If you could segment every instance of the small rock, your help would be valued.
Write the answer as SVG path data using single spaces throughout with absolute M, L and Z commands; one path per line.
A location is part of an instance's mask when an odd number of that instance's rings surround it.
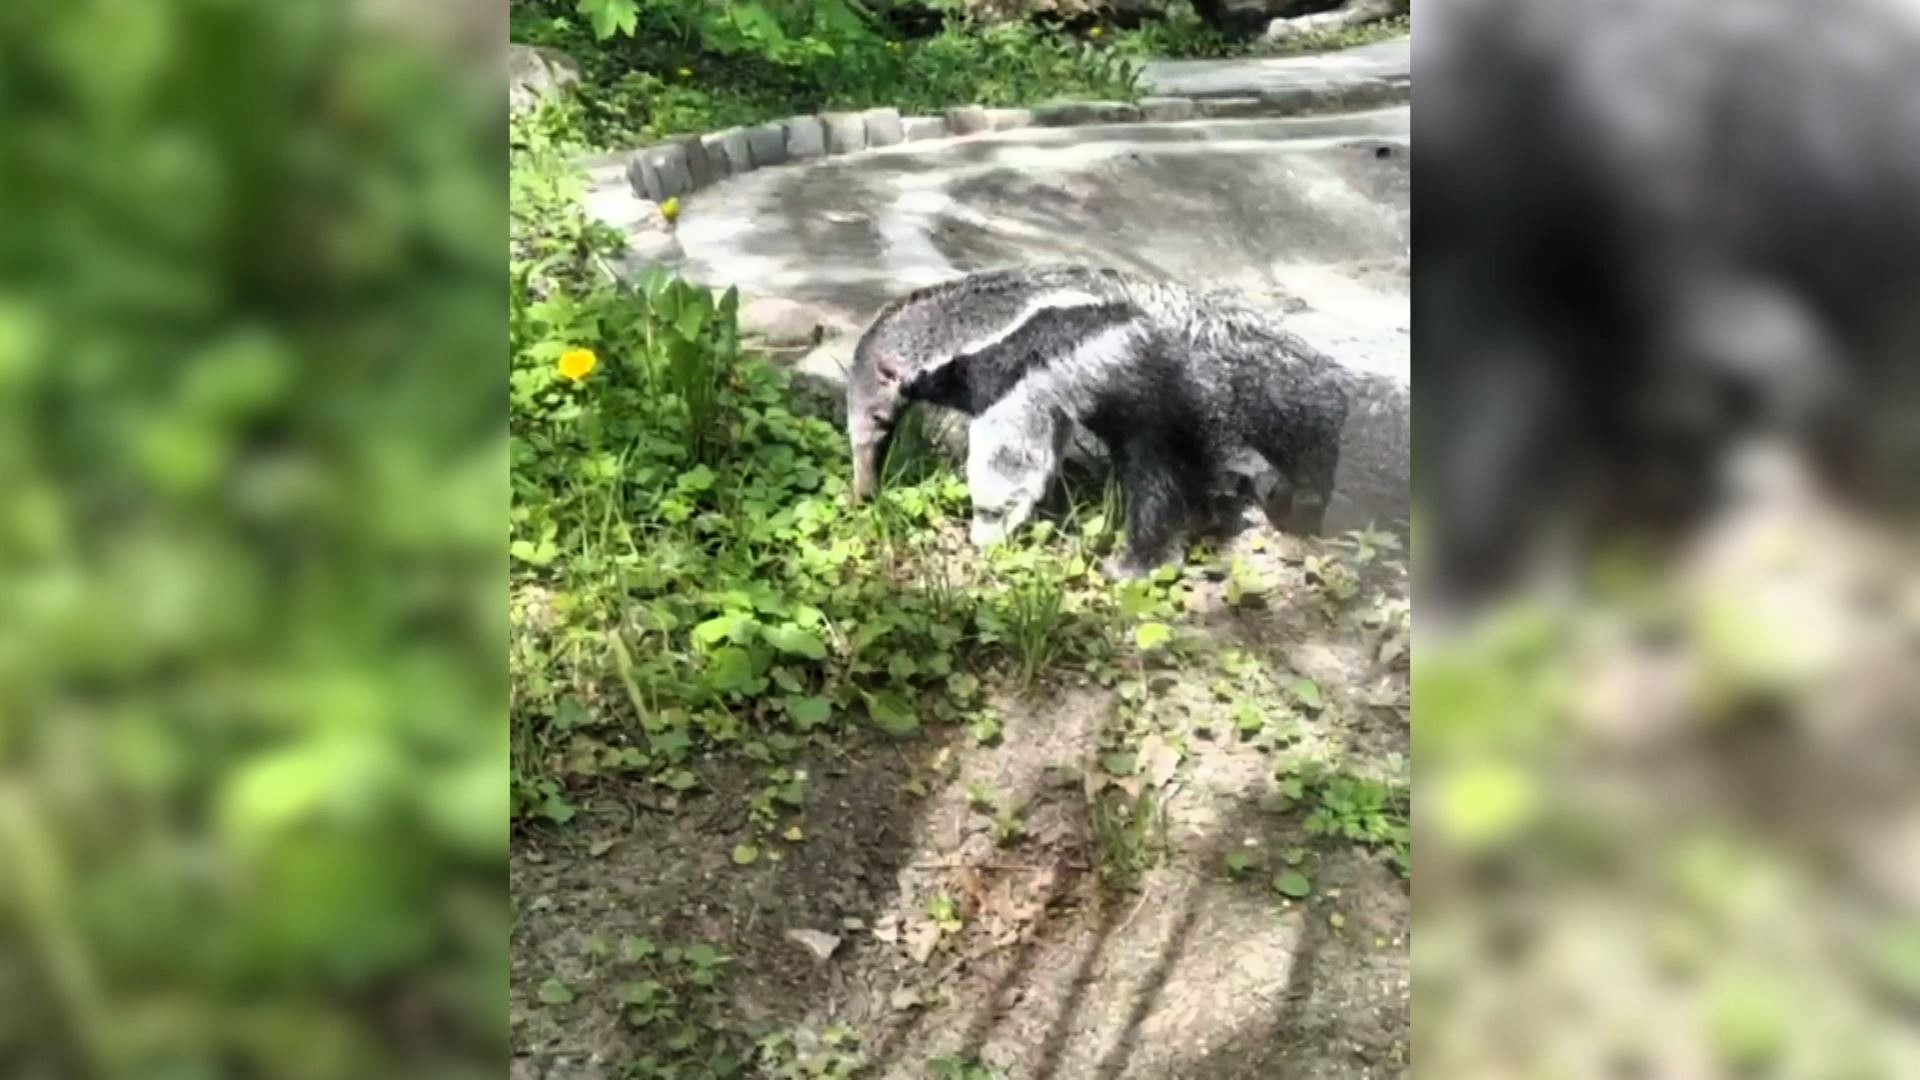
M 507 53 L 509 85 L 510 113 L 520 113 L 533 110 L 543 101 L 557 96 L 567 88 L 577 86 L 579 82 L 579 67 L 566 53 L 547 47 L 510 44 Z
M 752 168 L 758 169 L 781 165 L 787 163 L 786 144 L 786 132 L 783 124 L 772 122 L 746 129 L 744 133 Z
M 1142 117 L 1146 120 L 1154 122 L 1174 122 L 1192 119 L 1199 113 L 1193 99 L 1178 97 L 1147 97 L 1138 102 Z
M 829 327 L 839 329 L 838 322 L 817 309 L 806 304 L 778 297 L 754 297 L 743 302 L 739 311 L 739 325 L 743 334 L 760 338 L 765 344 L 777 347 L 787 347 L 817 344 Z
M 889 1005 L 896 1011 L 904 1011 L 918 1007 L 923 1004 L 922 996 L 916 988 L 907 986 L 895 990 L 889 997 Z
M 866 149 L 866 127 L 864 114 L 849 112 L 829 112 L 821 115 L 820 120 L 825 132 L 825 149 L 828 154 L 837 155 L 857 152 Z
M 905 140 L 904 126 L 898 110 L 890 108 L 868 109 L 864 114 L 866 145 L 872 149 L 899 144 Z
M 818 117 L 807 116 L 790 118 L 782 123 L 785 134 L 785 154 L 788 161 L 798 161 L 821 157 L 826 153 L 826 135 L 824 126 Z
M 962 136 L 992 130 L 993 126 L 992 120 L 987 110 L 979 106 L 962 106 L 947 109 L 944 114 L 946 127 L 952 134 Z
M 840 937 L 821 931 L 801 929 L 787 931 L 784 936 L 789 940 L 801 945 L 814 954 L 817 960 L 824 961 L 829 960 L 842 942 Z
M 941 117 L 911 117 L 903 120 L 903 136 L 906 143 L 947 137 L 949 133 L 947 121 Z
M 1032 110 L 1024 108 L 997 108 L 986 110 L 993 131 L 1002 131 L 1032 126 L 1034 122 L 1034 115 Z

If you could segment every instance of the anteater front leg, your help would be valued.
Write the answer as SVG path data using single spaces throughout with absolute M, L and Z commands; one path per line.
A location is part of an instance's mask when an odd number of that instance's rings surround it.
M 1049 406 L 1016 393 L 987 410 L 970 423 L 966 474 L 974 513 L 970 533 L 973 544 L 982 547 L 1005 541 L 1030 518 L 1057 471 L 1069 427 Z
M 1179 552 L 1191 514 L 1190 497 L 1205 495 L 1204 477 L 1189 477 L 1176 456 L 1151 443 L 1112 447 L 1117 475 L 1127 507 L 1127 530 L 1125 552 L 1118 560 L 1110 560 L 1105 569 L 1109 576 L 1125 579 L 1147 576 Z

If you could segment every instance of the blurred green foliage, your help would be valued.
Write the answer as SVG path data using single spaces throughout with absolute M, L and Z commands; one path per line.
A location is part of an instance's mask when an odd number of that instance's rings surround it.
M 354 6 L 323 0 L 13 1 L 0 7 L 0 487 L 0 998 L 0 1071 L 10 1076 L 289 1077 L 495 1074 L 505 1051 L 507 753 L 499 523 L 506 506 L 499 232 L 506 213 L 497 76 L 479 93 L 440 56 L 349 24 Z

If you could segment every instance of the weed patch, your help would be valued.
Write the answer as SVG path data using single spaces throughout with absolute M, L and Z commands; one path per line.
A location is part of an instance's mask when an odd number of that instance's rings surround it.
M 983 679 L 1008 678 L 1030 687 L 1053 667 L 1110 653 L 1113 603 L 1079 547 L 1041 526 L 1020 543 L 982 555 L 963 543 L 966 485 L 911 430 L 898 440 L 881 497 L 866 508 L 849 503 L 845 438 L 833 423 L 797 412 L 787 373 L 741 350 L 736 300 L 657 273 L 628 290 L 600 269 L 617 251 L 581 216 L 552 144 L 530 138 L 516 147 L 511 399 L 514 814 L 568 822 L 576 793 L 599 778 L 640 779 L 663 808 L 700 787 L 697 763 L 708 753 L 734 754 L 764 766 L 768 780 L 752 814 L 768 830 L 805 809 L 806 781 L 791 765 L 802 750 L 859 727 L 911 736 L 926 723 L 969 724 L 984 742 L 998 730 L 982 694 Z

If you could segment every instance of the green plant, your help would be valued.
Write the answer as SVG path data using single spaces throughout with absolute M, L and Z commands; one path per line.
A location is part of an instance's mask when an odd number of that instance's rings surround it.
M 928 1061 L 930 1076 L 936 1080 L 1000 1080 L 1004 1075 L 991 1066 L 974 1057 L 943 1056 Z
M 1409 797 L 1405 781 L 1342 773 L 1314 763 L 1294 770 L 1282 778 L 1279 791 L 1287 803 L 1309 807 L 1303 826 L 1310 836 L 1323 839 L 1343 840 L 1387 851 L 1403 874 L 1409 867 L 1410 848 Z
M 1066 587 L 1052 574 L 1024 569 L 1010 585 L 996 619 L 982 624 L 1000 631 L 1016 656 L 1021 680 L 1029 685 L 1063 652 L 1067 644 L 1062 633 L 1066 620 Z
M 1286 55 L 1334 51 L 1404 36 L 1410 32 L 1410 16 L 1403 14 L 1386 19 L 1330 31 L 1316 31 L 1291 38 L 1277 44 L 1260 46 L 1259 51 L 1271 54 Z
M 1244 55 L 1254 50 L 1254 41 L 1226 34 L 1210 26 L 1197 15 L 1190 3 L 1169 3 L 1160 18 L 1145 21 L 1139 26 L 1115 36 L 1114 47 L 1123 54 L 1142 59 L 1188 58 L 1223 58 Z
M 1102 883 L 1125 891 L 1137 887 L 1141 876 L 1158 864 L 1166 853 L 1168 824 L 1164 806 L 1155 790 L 1145 788 L 1137 797 L 1128 797 L 1121 791 L 1110 789 L 1101 793 L 1092 803 L 1092 825 L 1099 857 L 1098 872 Z
M 906 111 L 929 111 L 957 104 L 1013 105 L 1057 97 L 1128 98 L 1138 93 L 1138 68 L 1126 54 L 1029 24 L 980 24 L 954 9 L 940 32 L 923 39 L 903 39 L 854 0 L 759 0 L 743 4 L 717 4 L 699 0 L 517 0 L 512 9 L 513 40 L 558 46 L 580 60 L 583 86 L 519 123 L 558 142 L 591 148 L 631 145 L 671 134 L 702 131 L 819 111 L 891 105 Z
M 0 1072 L 16 1076 L 457 1075 L 497 1069 L 505 1056 L 507 947 L 500 658 L 501 363 L 497 304 L 504 288 L 496 102 L 474 99 L 417 40 L 369 29 L 351 4 L 194 1 L 126 5 L 17 0 L 0 5 L 0 218 L 6 225 L 0 284 L 0 714 Z M 401 1001 L 420 1023 L 386 1022 Z
M 804 1029 L 783 1030 L 763 1036 L 755 1044 L 756 1060 L 764 1075 L 777 1080 L 848 1080 L 859 1075 L 869 1062 L 861 1048 L 858 1033 L 842 1025 L 835 1025 L 817 1033 Z

